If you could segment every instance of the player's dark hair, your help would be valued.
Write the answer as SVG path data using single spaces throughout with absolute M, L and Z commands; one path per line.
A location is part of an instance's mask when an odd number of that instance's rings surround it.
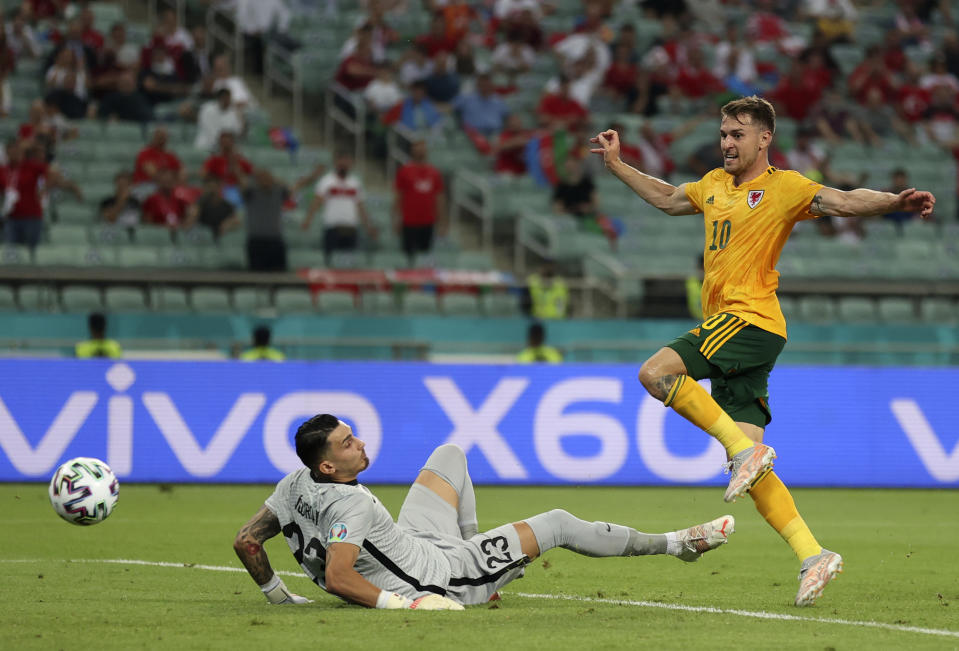
M 296 452 L 302 463 L 312 470 L 316 468 L 328 447 L 328 438 L 331 432 L 338 426 L 340 421 L 334 416 L 327 414 L 319 414 L 302 423 L 295 435 L 295 444 Z
M 542 323 L 536 322 L 529 325 L 527 336 L 529 345 L 538 346 L 542 345 L 545 340 L 545 329 Z
M 738 119 L 744 115 L 750 116 L 752 123 L 767 129 L 775 134 L 776 120 L 775 110 L 771 102 L 754 95 L 727 102 L 721 109 L 721 116 L 726 117 L 732 117 Z

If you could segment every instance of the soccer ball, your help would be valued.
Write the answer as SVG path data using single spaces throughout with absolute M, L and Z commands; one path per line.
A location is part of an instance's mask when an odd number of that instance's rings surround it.
M 107 464 L 95 458 L 77 457 L 66 462 L 58 468 L 49 485 L 49 496 L 52 504 L 58 515 L 69 523 L 80 525 L 90 525 L 99 523 L 108 517 L 117 503 L 119 494 L 119 483 L 113 472 Z

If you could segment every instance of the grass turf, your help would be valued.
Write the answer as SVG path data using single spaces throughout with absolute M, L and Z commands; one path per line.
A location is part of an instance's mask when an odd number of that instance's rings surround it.
M 844 555 L 847 569 L 814 608 L 793 608 L 798 563 L 784 543 L 755 512 L 748 498 L 733 505 L 723 505 L 718 489 L 487 487 L 477 488 L 481 530 L 560 506 L 583 518 L 621 522 L 651 533 L 680 528 L 730 512 L 738 519 L 730 543 L 690 565 L 669 557 L 593 559 L 552 549 L 528 568 L 525 578 L 506 587 L 502 601 L 457 613 L 366 610 L 324 594 L 305 578 L 285 577 L 290 589 L 315 599 L 314 605 L 270 608 L 247 574 L 189 568 L 70 562 L 79 559 L 130 559 L 240 567 L 230 545 L 235 532 L 257 509 L 272 489 L 265 486 L 184 486 L 122 485 L 119 507 L 108 520 L 94 527 L 74 527 L 57 518 L 47 500 L 45 484 L 0 484 L 0 502 L 7 517 L 0 534 L 0 649 L 101 648 L 253 649 L 319 646 L 352 649 L 456 648 L 461 649 L 541 649 L 605 647 L 812 648 L 958 648 L 959 638 L 811 621 L 784 621 L 603 603 L 520 597 L 517 592 L 647 601 L 770 612 L 805 617 L 869 621 L 959 631 L 959 570 L 955 559 L 959 528 L 959 493 L 953 491 L 795 490 L 796 502 L 822 543 Z M 298 570 L 281 536 L 265 545 L 276 570 Z M 395 516 L 406 487 L 372 487 Z

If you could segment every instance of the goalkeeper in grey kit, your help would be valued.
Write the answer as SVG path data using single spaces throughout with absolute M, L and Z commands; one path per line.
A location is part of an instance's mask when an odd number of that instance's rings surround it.
M 363 442 L 355 437 L 350 426 L 327 414 L 320 414 L 301 424 L 295 436 L 296 453 L 306 466 L 284 477 L 256 515 L 237 533 L 233 549 L 271 604 L 306 603 L 310 600 L 290 592 L 271 567 L 262 543 L 282 532 L 300 567 L 315 584 L 330 593 L 363 606 L 389 609 L 462 610 L 464 605 L 485 604 L 500 588 L 523 575 L 525 565 L 548 550 L 558 546 L 591 557 L 637 556 L 669 553 L 689 563 L 726 542 L 734 526 L 733 516 L 725 515 L 710 522 L 666 534 L 646 534 L 618 524 L 583 521 L 558 508 L 479 534 L 474 492 L 463 450 L 452 444 L 441 445 L 429 457 L 410 490 L 395 522 L 385 507 L 356 477 L 370 465 Z

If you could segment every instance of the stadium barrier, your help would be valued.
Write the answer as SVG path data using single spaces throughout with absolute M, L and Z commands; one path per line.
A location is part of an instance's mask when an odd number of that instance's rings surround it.
M 408 483 L 430 451 L 441 443 L 454 442 L 466 449 L 474 480 L 482 484 L 720 485 L 726 481 L 720 469 L 725 457 L 720 445 L 645 394 L 631 365 L 490 366 L 389 363 L 289 362 L 285 363 L 1 360 L 0 369 L 0 481 L 45 481 L 61 461 L 78 455 L 104 458 L 122 480 L 177 482 L 273 482 L 300 465 L 291 441 L 299 422 L 318 412 L 330 412 L 350 423 L 366 444 L 371 466 L 363 476 L 364 482 Z M 959 384 L 959 369 L 780 367 L 771 378 L 773 420 L 766 439 L 779 451 L 777 470 L 791 485 L 959 487 L 959 433 L 954 425 L 958 411 L 949 389 Z

